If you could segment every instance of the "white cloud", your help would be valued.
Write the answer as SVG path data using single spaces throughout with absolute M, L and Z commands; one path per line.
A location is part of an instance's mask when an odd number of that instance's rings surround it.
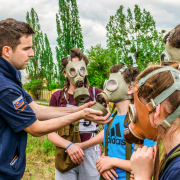
M 101 43 L 103 47 L 106 47 L 106 31 L 105 27 L 109 20 L 110 15 L 115 15 L 118 8 L 122 5 L 124 6 L 124 12 L 126 12 L 128 7 L 130 7 L 132 12 L 136 3 L 141 9 L 145 9 L 150 12 L 154 19 L 158 30 L 166 29 L 168 31 L 176 26 L 179 22 L 179 18 L 180 0 L 135 0 L 131 1 L 117 0 L 81 0 L 77 0 L 78 7 L 81 25 L 84 38 L 84 43 L 85 49 L 91 48 L 89 47 Z M 55 15 L 58 11 L 58 0 L 23 0 L 0 0 L 0 11 L 1 13 L 0 20 L 10 17 L 20 20 L 25 21 L 25 17 L 28 10 L 29 12 L 33 6 L 38 15 L 42 31 L 47 34 L 52 48 L 53 53 L 53 57 L 55 57 L 55 50 L 57 34 L 56 29 L 56 19 Z

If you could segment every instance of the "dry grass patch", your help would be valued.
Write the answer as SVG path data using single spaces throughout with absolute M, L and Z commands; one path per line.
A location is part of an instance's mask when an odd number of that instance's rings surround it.
M 23 177 L 22 180 L 54 180 L 55 174 L 55 159 L 54 155 L 55 151 L 55 147 L 47 138 L 47 136 L 39 137 L 37 138 L 30 135 L 28 135 L 28 139 L 26 153 L 27 157 L 25 158 L 27 159 L 25 172 Z

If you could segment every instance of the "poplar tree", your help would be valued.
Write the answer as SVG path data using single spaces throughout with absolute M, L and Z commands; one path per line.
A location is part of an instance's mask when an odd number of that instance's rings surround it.
M 46 34 L 45 33 L 44 44 L 45 42 L 44 46 L 43 59 L 43 77 L 46 78 L 47 82 L 47 87 L 49 91 L 49 86 L 56 77 L 57 79 L 57 69 L 55 63 L 53 61 L 53 57 L 52 52 L 48 38 Z
M 114 54 L 112 57 L 117 59 L 117 62 L 126 64 L 127 66 L 131 66 L 136 65 L 141 71 L 150 63 L 155 63 L 159 62 L 159 57 L 164 49 L 164 45 L 162 40 L 164 31 L 160 32 L 157 31 L 155 22 L 149 11 L 144 10 L 146 9 L 141 10 L 137 4 L 134 8 L 134 13 L 132 13 L 130 8 L 127 9 L 127 13 L 123 12 L 124 7 L 121 5 L 114 16 L 110 16 L 110 20 L 106 27 L 107 33 L 107 46 L 109 50 L 110 54 Z
M 61 70 L 62 68 L 60 64 L 61 59 L 69 54 L 71 49 L 75 47 L 80 48 L 83 53 L 84 49 L 83 40 L 81 25 L 80 25 L 78 8 L 77 5 L 76 0 L 59 0 L 59 10 L 57 14 L 56 14 L 57 34 L 58 34 L 57 41 L 56 52 L 56 56 L 58 64 L 58 69 Z M 64 76 L 61 74 L 59 77 L 62 87 L 64 83 Z
M 88 56 L 89 61 L 88 72 L 88 77 L 87 75 L 90 84 L 93 86 L 97 87 L 101 89 L 103 89 L 103 85 L 106 78 L 107 79 L 109 76 L 109 69 L 111 65 L 113 65 L 110 59 L 109 53 L 107 49 L 103 49 L 101 46 L 101 44 L 97 44 L 96 46 L 91 46 L 91 48 L 90 49 L 86 51 Z
M 33 36 L 33 47 L 32 47 L 34 51 L 34 57 L 31 57 L 31 58 L 27 66 L 26 70 L 29 77 L 29 79 L 31 79 L 38 78 L 43 79 L 43 55 L 44 43 L 43 34 L 41 30 L 40 24 L 39 23 L 39 19 L 37 14 L 33 8 L 32 8 L 30 13 L 28 12 L 27 11 L 26 18 L 27 23 L 29 23 L 33 29 L 34 29 L 35 33 Z
M 27 66 L 26 70 L 29 77 L 29 79 L 42 79 L 43 81 L 44 77 L 47 81 L 47 87 L 49 90 L 49 86 L 56 77 L 57 79 L 57 68 L 53 61 L 53 56 L 49 41 L 47 35 L 43 35 L 39 22 L 39 19 L 37 14 L 33 8 L 32 8 L 30 14 L 28 11 L 26 17 L 26 21 L 30 24 L 33 29 L 34 29 L 35 33 L 33 36 L 33 43 L 34 57 L 31 57 L 31 58 Z

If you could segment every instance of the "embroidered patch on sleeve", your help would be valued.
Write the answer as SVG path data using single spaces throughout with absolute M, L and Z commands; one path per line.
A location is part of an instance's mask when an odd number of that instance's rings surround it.
M 24 101 L 22 96 L 19 97 L 19 98 L 13 101 L 13 105 L 16 110 L 24 104 Z

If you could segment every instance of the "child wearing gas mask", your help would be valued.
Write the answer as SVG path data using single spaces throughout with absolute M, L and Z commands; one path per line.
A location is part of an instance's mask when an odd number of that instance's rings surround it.
M 132 103 L 133 97 L 133 82 L 140 71 L 134 68 L 128 68 L 123 65 L 113 65 L 110 69 L 110 75 L 109 79 L 105 81 L 103 91 L 100 95 L 102 95 L 107 102 L 111 102 L 115 103 L 117 111 L 117 115 L 115 115 L 114 119 L 108 128 L 108 124 L 104 125 L 104 130 L 100 132 L 97 136 L 79 145 L 82 149 L 86 148 L 92 145 L 100 143 L 104 141 L 104 146 L 106 143 L 106 139 L 107 129 L 108 129 L 107 150 L 103 156 L 97 161 L 96 166 L 101 175 L 102 175 L 100 179 L 106 178 L 104 179 L 109 180 L 111 179 L 116 180 L 126 180 L 126 177 L 130 178 L 129 176 L 131 171 L 130 160 L 125 160 L 130 158 L 132 151 L 134 151 L 134 145 L 130 146 L 125 140 L 122 133 L 125 127 L 124 122 L 128 109 L 128 105 Z M 146 139 L 145 144 L 149 146 L 152 146 L 156 143 L 151 141 L 147 140 Z M 128 157 L 127 154 L 131 154 Z M 126 151 L 128 148 L 128 152 Z
M 165 52 L 162 53 L 161 58 L 160 56 L 161 61 L 168 61 L 172 60 L 179 61 L 180 63 L 180 55 L 179 57 L 180 51 L 180 25 L 177 25 L 176 27 L 169 32 L 164 36 L 163 41 L 165 44 Z
M 136 91 L 134 94 L 134 104 L 135 108 L 130 112 L 130 116 L 133 113 L 137 115 L 136 118 L 131 118 L 132 123 L 128 126 L 132 134 L 138 136 L 145 138 L 146 137 L 150 139 L 158 139 L 157 147 L 146 147 L 140 148 L 135 152 L 133 154 L 131 158 L 131 166 L 136 180 L 147 179 L 151 180 L 154 173 L 154 180 L 158 179 L 163 180 L 180 180 L 180 132 L 179 130 L 180 124 L 180 73 L 179 69 L 180 69 L 179 63 L 171 61 L 164 64 L 165 65 L 169 65 L 174 67 L 174 68 L 166 66 L 152 66 L 147 68 L 136 78 L 135 87 Z M 160 149 L 164 146 L 165 154 L 161 156 L 161 160 L 159 164 L 159 147 Z M 124 137 L 129 141 L 133 141 L 130 137 Z M 160 147 L 159 142 L 161 142 Z M 143 114 L 140 112 L 143 111 Z
M 95 136 L 98 129 L 98 125 L 86 119 L 80 119 L 79 124 L 75 124 L 61 130 L 57 133 L 55 132 L 48 135 L 49 140 L 56 146 L 56 151 L 59 148 L 63 148 L 63 152 L 66 151 L 70 156 L 69 160 L 79 165 L 71 169 L 71 168 L 66 169 L 66 163 L 64 166 L 59 158 L 66 158 L 64 157 L 60 157 L 61 153 L 57 155 L 58 151 L 56 152 L 55 161 L 55 167 L 56 165 L 55 174 L 55 179 L 58 180 L 62 179 L 65 180 L 77 180 L 75 179 L 84 180 L 99 180 L 98 172 L 95 165 L 100 156 L 100 150 L 99 146 L 93 146 L 88 148 L 83 151 L 79 146 L 67 139 L 71 129 L 74 125 L 74 131 L 75 137 L 73 137 L 77 139 L 77 132 L 80 137 L 80 141 L 83 142 Z M 96 95 L 101 92 L 101 90 L 88 85 L 87 74 L 87 66 L 89 62 L 86 56 L 76 48 L 72 48 L 70 55 L 62 59 L 61 64 L 64 68 L 64 74 L 67 78 L 63 89 L 56 92 L 52 95 L 50 102 L 50 106 L 54 106 L 67 107 L 77 106 L 83 103 L 91 101 L 96 101 Z M 109 114 L 107 114 L 108 119 Z

